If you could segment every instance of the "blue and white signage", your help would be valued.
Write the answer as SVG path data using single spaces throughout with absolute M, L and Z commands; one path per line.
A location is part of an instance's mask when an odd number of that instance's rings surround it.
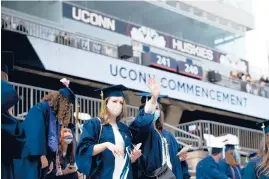
M 261 97 L 212 84 L 182 76 L 177 74 L 155 69 L 140 65 L 134 64 L 117 59 L 69 47 L 35 38 L 28 36 L 29 40 L 36 51 L 46 70 L 54 71 L 61 73 L 110 84 L 123 84 L 127 86 L 131 89 L 142 91 L 148 91 L 147 84 L 149 77 L 153 77 L 157 82 L 161 84 L 161 94 L 168 94 L 170 98 L 198 104 L 224 110 L 265 119 L 269 119 L 269 112 L 268 108 L 269 104 L 269 99 Z
M 163 69 L 170 71 L 177 72 L 177 64 L 175 59 L 158 54 L 152 52 L 148 52 L 148 53 L 143 54 L 143 64 L 147 66 L 152 66 Z
M 189 59 L 188 58 L 186 62 L 181 61 L 177 61 L 178 67 L 178 73 L 188 76 L 193 77 L 199 79 L 203 79 L 203 72 L 202 67 L 196 65 L 191 62 L 193 61 Z

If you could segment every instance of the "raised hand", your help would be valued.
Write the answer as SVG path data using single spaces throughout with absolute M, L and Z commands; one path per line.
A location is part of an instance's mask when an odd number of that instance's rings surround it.
M 160 94 L 160 85 L 157 83 L 156 82 L 154 79 L 150 78 L 149 77 L 149 81 L 148 86 L 151 92 L 152 96 L 153 97 L 158 98 Z

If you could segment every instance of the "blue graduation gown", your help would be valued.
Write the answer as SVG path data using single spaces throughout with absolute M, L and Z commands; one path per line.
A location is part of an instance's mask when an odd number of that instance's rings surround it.
M 22 151 L 25 143 L 25 137 L 23 129 L 20 122 L 8 113 L 8 109 L 13 106 L 18 102 L 18 97 L 16 92 L 14 88 L 8 83 L 2 80 L 1 81 L 1 86 L 2 84 L 1 93 L 1 133 L 2 145 L 1 150 L 2 148 L 1 170 L 1 178 L 8 179 L 13 179 L 14 177 L 13 159 L 19 159 L 21 156 Z
M 219 166 L 211 156 L 208 156 L 202 160 L 197 164 L 196 171 L 196 179 L 228 179 L 228 178 L 224 173 L 220 172 Z
M 50 163 L 56 155 L 55 152 L 51 152 L 48 146 L 48 129 L 50 117 L 49 112 L 49 106 L 48 102 L 40 102 L 34 106 L 30 109 L 26 118 L 23 122 L 23 127 L 25 131 L 26 135 L 26 144 L 23 151 L 24 159 L 15 161 L 16 179 L 31 179 L 44 178 L 46 174 L 48 167 L 44 169 L 41 169 L 41 165 L 40 156 L 45 155 Z
M 95 156 L 92 156 L 94 145 L 98 143 L 98 139 L 100 130 L 100 122 L 98 118 L 93 118 L 93 119 L 86 121 L 83 126 L 83 132 L 80 138 L 76 151 L 76 156 L 75 154 L 76 162 L 79 171 L 87 176 L 89 176 L 93 179 L 105 178 L 106 179 L 112 179 L 113 175 L 115 162 L 114 157 L 111 151 L 107 149 L 101 153 Z M 111 124 L 106 124 L 108 125 L 103 125 L 99 143 L 110 142 L 115 144 L 115 140 L 113 130 Z M 131 134 L 127 126 L 121 122 L 117 122 L 118 127 L 121 134 L 123 138 L 125 144 L 125 148 L 131 147 L 131 141 L 132 139 Z M 126 174 L 128 179 L 133 178 L 132 173 L 131 161 L 126 159 L 126 161 L 123 173 L 124 175 Z M 127 155 L 125 150 L 125 158 Z
M 233 178 L 234 179 L 234 176 L 236 179 L 240 179 L 242 178 L 242 174 L 241 169 L 239 165 L 235 167 L 233 167 L 229 166 L 225 160 L 226 159 L 222 159 L 219 163 L 219 165 L 220 171 L 230 178 Z
M 269 176 L 266 176 L 262 175 L 259 177 L 257 177 L 256 173 L 256 171 L 257 173 L 256 168 L 260 162 L 261 162 L 262 158 L 257 156 L 250 160 L 246 167 L 244 169 L 243 179 L 269 179 Z
M 154 115 L 145 113 L 143 108 L 141 109 L 138 115 L 134 121 L 133 121 L 129 127 L 134 139 L 134 144 L 142 143 L 141 149 L 144 156 L 141 156 L 138 160 L 138 177 L 142 177 L 143 172 L 150 173 L 161 167 L 162 167 L 162 141 L 160 136 L 156 130 L 154 126 Z M 167 141 L 169 147 L 169 151 L 170 159 L 172 166 L 172 170 L 177 179 L 182 179 L 184 175 L 185 177 L 190 176 L 188 170 L 188 166 L 186 161 L 181 162 L 178 156 L 176 156 L 181 147 L 178 143 L 173 135 L 167 130 L 163 130 L 161 133 Z

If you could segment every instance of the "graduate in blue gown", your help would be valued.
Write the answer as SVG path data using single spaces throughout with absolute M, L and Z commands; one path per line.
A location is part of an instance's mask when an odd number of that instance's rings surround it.
M 15 90 L 12 86 L 12 85 L 7 82 L 3 80 L 1 80 L 1 133 L 2 145 L 1 149 L 2 154 L 1 163 L 1 178 L 6 179 L 13 179 L 14 177 L 13 159 L 17 159 L 21 158 L 22 149 L 23 149 L 25 142 L 25 137 L 23 129 L 20 122 L 10 114 L 9 109 L 17 103 L 19 99 L 17 94 Z
M 190 175 L 188 171 L 188 166 L 186 160 L 186 153 L 182 153 L 182 155 L 178 156 L 177 155 L 181 148 L 180 144 L 179 144 L 175 138 L 170 132 L 163 128 L 164 120 L 164 115 L 161 109 L 160 105 L 160 101 L 162 97 L 168 97 L 164 95 L 160 95 L 160 88 L 158 84 L 156 84 L 154 80 L 150 79 L 149 84 L 152 93 L 140 93 L 136 95 L 142 96 L 140 109 L 138 115 L 129 127 L 131 131 L 134 138 L 134 143 L 142 143 L 142 150 L 143 156 L 138 159 L 138 163 L 134 167 L 138 172 L 137 177 L 142 179 L 151 178 L 174 178 L 181 179 L 190 178 Z
M 230 178 L 237 179 L 242 179 L 242 171 L 240 165 L 240 155 L 236 148 L 239 144 L 239 141 L 237 137 L 235 136 L 233 136 L 237 139 L 233 141 L 232 138 L 227 140 L 225 143 L 224 150 L 224 159 L 222 159 L 219 163 L 220 171 L 225 174 Z
M 71 103 L 75 103 L 75 95 L 69 87 L 69 81 L 65 79 L 60 80 L 66 86 L 58 91 L 52 92 L 45 96 L 40 103 L 37 104 L 30 109 L 23 123 L 23 127 L 25 131 L 26 137 L 26 142 L 25 147 L 23 153 L 24 159 L 16 161 L 15 169 L 16 179 L 44 179 L 48 171 L 48 166 L 56 157 L 57 152 L 60 139 L 60 135 L 61 125 L 66 126 L 69 122 L 71 118 Z
M 218 162 L 222 159 L 222 152 L 224 144 L 223 141 L 222 141 L 215 139 L 214 140 L 210 140 L 210 142 L 207 141 L 207 146 L 210 147 L 210 154 L 199 162 L 196 167 L 196 179 L 227 179 L 230 177 L 228 177 L 223 173 L 220 170 Z M 208 134 L 204 134 L 205 137 Z
M 141 151 L 135 149 L 131 151 L 132 145 L 132 136 L 127 126 L 119 121 L 124 118 L 126 106 L 122 91 L 128 89 L 122 85 L 115 85 L 101 90 L 101 96 L 102 100 L 101 105 L 100 118 L 93 118 L 86 121 L 83 125 L 83 130 L 76 151 L 76 162 L 79 171 L 92 179 L 97 179 L 101 178 L 108 179 L 133 179 L 131 163 L 135 161 L 141 155 Z
M 61 133 L 61 143 L 59 147 L 58 157 L 56 157 L 56 160 L 51 162 L 48 173 L 46 177 L 46 179 L 78 179 L 77 166 L 76 168 L 74 156 L 76 145 L 76 141 L 74 137 L 75 132 L 75 128 L 74 124 L 70 123 L 69 123 L 68 127 L 66 127 L 62 128 Z M 55 175 L 58 173 L 62 173 L 62 175 Z
M 264 132 L 264 138 L 262 142 L 262 148 L 259 152 L 258 155 L 250 160 L 244 170 L 244 172 L 243 179 L 269 179 L 269 136 L 269 121 L 267 121 L 257 124 L 260 125 Z

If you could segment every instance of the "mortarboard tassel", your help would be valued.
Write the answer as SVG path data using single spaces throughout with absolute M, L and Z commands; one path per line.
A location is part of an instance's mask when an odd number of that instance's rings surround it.
M 104 99 L 104 95 L 102 90 L 100 95 L 101 97 L 101 103 L 100 116 L 101 117 L 103 118 L 104 116 L 105 105 L 104 102 L 105 104 Z

